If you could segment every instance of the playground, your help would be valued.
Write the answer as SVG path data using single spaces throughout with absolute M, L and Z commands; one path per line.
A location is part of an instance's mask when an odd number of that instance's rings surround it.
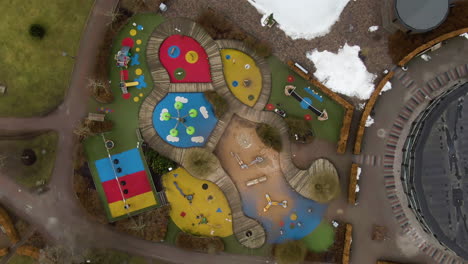
M 206 83 L 211 82 L 211 78 L 210 67 L 207 54 L 202 46 L 197 41 L 190 37 L 182 35 L 172 35 L 163 42 L 159 49 L 159 58 L 162 64 L 166 69 L 170 77 L 171 83 Z
M 185 148 L 204 146 L 209 136 L 216 125 L 217 119 L 214 114 L 211 104 L 208 102 L 203 93 L 168 93 L 156 106 L 153 113 L 153 125 L 160 137 L 173 146 Z
M 301 118 L 307 120 L 311 129 L 316 137 L 329 141 L 334 142 L 338 141 L 343 118 L 345 112 L 342 106 L 324 94 L 316 87 L 291 70 L 289 67 L 274 56 L 270 56 L 267 60 L 272 74 L 272 88 L 270 98 L 266 108 L 267 111 L 272 111 L 276 108 L 285 111 L 287 117 Z M 320 111 L 326 110 L 328 119 L 320 122 L 319 117 L 311 108 L 315 108 Z M 290 86 L 294 87 L 294 95 L 289 96 L 285 94 L 285 86 Z
M 233 180 L 241 196 L 243 210 L 246 215 L 261 222 L 267 233 L 268 243 L 280 243 L 289 239 L 299 240 L 313 231 L 320 223 L 327 205 L 319 204 L 301 196 L 292 189 L 282 175 L 279 160 L 279 153 L 265 146 L 255 132 L 256 124 L 236 116 L 231 121 L 220 140 L 223 144 L 218 144 L 216 153 L 223 167 Z
M 150 178 L 149 178 L 144 165 L 142 155 L 139 149 L 132 149 L 127 151 L 109 156 L 98 160 L 94 162 L 101 185 L 105 195 L 111 218 L 115 218 L 154 206 L 158 203 L 155 198 L 154 188 Z
M 163 176 L 163 184 L 165 188 L 166 196 L 171 205 L 171 210 L 170 214 L 171 218 L 180 229 L 190 233 L 205 236 L 212 236 L 227 237 L 233 235 L 231 210 L 223 192 L 213 182 L 200 180 L 192 176 L 184 168 L 179 168 L 170 172 Z
M 250 56 L 238 50 L 232 49 L 223 49 L 220 51 L 223 64 L 223 70 L 225 79 L 229 89 L 234 96 L 243 103 L 253 108 L 258 99 L 262 88 L 262 77 L 260 71 L 255 62 Z

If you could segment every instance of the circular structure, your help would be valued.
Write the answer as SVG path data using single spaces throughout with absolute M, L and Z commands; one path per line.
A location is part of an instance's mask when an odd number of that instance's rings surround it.
M 442 243 L 463 258 L 468 259 L 468 223 L 466 219 L 468 215 L 468 179 L 466 175 L 468 168 L 468 134 L 465 130 L 468 119 L 468 107 L 465 103 L 468 98 L 468 82 L 457 88 L 449 90 L 432 101 L 424 112 L 420 114 L 411 127 L 410 133 L 405 144 L 406 152 L 403 157 L 402 166 L 402 176 L 403 186 L 407 194 L 410 206 L 426 230 L 431 233 Z
M 112 149 L 115 145 L 113 141 L 111 140 L 106 140 L 105 143 L 106 148 L 108 149 Z
M 153 126 L 160 137 L 170 144 L 177 147 L 197 147 L 204 146 L 209 136 L 216 125 L 217 119 L 214 114 L 211 104 L 208 102 L 203 93 L 169 93 L 155 107 L 153 113 Z
M 208 184 L 204 183 L 203 185 L 202 183 L 202 188 L 203 190 L 207 190 L 208 188 Z
M 142 43 L 141 39 L 137 39 L 139 40 L 136 40 L 136 44 L 139 45 Z
M 238 86 L 238 82 L 237 81 L 233 81 L 232 84 L 233 87 L 237 87 Z
M 32 165 L 36 162 L 37 158 L 36 154 L 35 154 L 34 150 L 30 149 L 24 149 L 22 155 L 21 154 L 21 159 L 23 163 L 23 164 L 28 166 Z
M 403 25 L 409 29 L 413 31 L 420 32 L 425 32 L 435 28 L 441 24 L 446 18 L 448 14 L 449 9 L 449 5 L 448 0 L 395 0 L 395 8 L 397 16 Z
M 140 48 L 138 46 L 135 50 L 137 51 L 135 52 L 139 52 L 140 50 Z
M 137 31 L 135 29 L 131 29 L 129 33 L 131 36 L 135 36 L 137 33 Z
M 184 79 L 186 75 L 186 71 L 182 68 L 179 68 L 175 69 L 174 73 L 174 77 L 178 80 L 182 80 Z
M 177 46 L 172 46 L 168 48 L 167 52 L 170 58 L 174 58 L 172 59 L 179 57 L 180 53 L 180 48 Z
M 185 58 L 188 63 L 193 64 L 197 62 L 199 58 L 198 55 L 198 53 L 194 51 L 188 51 L 185 56 Z
M 134 102 L 138 102 L 139 101 L 139 97 L 136 96 L 133 98 Z

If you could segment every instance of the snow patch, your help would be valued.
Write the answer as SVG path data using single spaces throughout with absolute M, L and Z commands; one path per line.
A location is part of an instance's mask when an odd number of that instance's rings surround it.
M 206 107 L 203 106 L 199 108 L 200 112 L 205 119 L 208 119 L 209 117 L 208 111 L 207 111 Z
M 176 102 L 187 103 L 188 101 L 188 99 L 184 97 L 180 96 L 177 96 L 175 99 Z
M 163 116 L 163 114 L 168 112 L 168 109 L 164 108 L 164 110 L 163 108 L 160 114 L 160 121 L 164 121 Z
M 361 167 L 358 167 L 357 170 L 357 180 L 361 179 L 360 178 L 361 172 L 362 171 Z
M 179 142 L 179 137 L 174 137 L 170 135 L 167 135 L 166 138 L 167 141 L 170 142 Z
M 357 109 L 360 110 L 364 109 L 366 105 L 365 101 L 364 103 L 359 103 Z
M 337 54 L 326 51 L 321 52 L 316 49 L 306 54 L 308 59 L 312 61 L 317 69 L 314 74 L 317 79 L 335 92 L 365 100 L 369 98 L 374 88 L 374 82 L 376 75 L 368 72 L 366 67 L 358 55 L 360 50 L 360 46 L 349 46 L 346 42 L 345 46 L 340 49 Z
M 466 37 L 464 38 L 468 39 L 468 33 L 464 33 L 459 36 L 461 37 Z
M 390 81 L 387 81 L 387 82 L 382 89 L 379 95 L 380 95 L 384 92 L 388 91 L 388 90 L 392 89 L 392 85 Z
M 248 0 L 249 3 L 256 8 L 259 13 L 263 15 L 262 20 L 268 15 L 272 13 L 274 18 L 278 23 L 280 28 L 292 39 L 306 39 L 308 40 L 328 34 L 331 28 L 339 19 L 341 13 L 350 0 L 291 0 L 287 1 L 281 0 Z
M 365 124 L 366 127 L 370 127 L 374 122 L 374 119 L 370 116 L 368 116 L 368 117 Z
M 192 142 L 197 143 L 203 143 L 204 141 L 204 137 L 202 136 L 198 136 L 196 137 L 192 137 L 191 140 Z
M 379 26 L 372 26 L 368 28 L 369 33 L 370 32 L 374 32 L 378 30 L 379 28 Z

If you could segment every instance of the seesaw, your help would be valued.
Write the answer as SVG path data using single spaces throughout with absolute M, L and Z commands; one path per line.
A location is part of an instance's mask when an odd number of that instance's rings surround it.
M 297 93 L 295 92 L 296 88 L 295 86 L 291 85 L 286 85 L 284 91 L 286 96 L 291 96 L 295 99 L 300 103 L 304 103 L 307 104 L 307 108 L 317 115 L 319 121 L 324 121 L 328 119 L 328 115 L 325 109 L 321 111 L 313 106 Z

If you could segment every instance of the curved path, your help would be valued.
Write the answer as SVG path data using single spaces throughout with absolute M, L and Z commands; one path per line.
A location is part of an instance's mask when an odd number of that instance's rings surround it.
M 79 249 L 85 247 L 112 248 L 143 256 L 156 258 L 174 263 L 186 263 L 189 258 L 192 263 L 265 263 L 266 258 L 226 254 L 210 255 L 187 251 L 163 244 L 144 241 L 128 235 L 120 233 L 89 218 L 87 214 L 79 204 L 72 187 L 73 163 L 73 130 L 80 121 L 86 115 L 88 95 L 87 90 L 87 77 L 91 75 L 100 42 L 105 32 L 105 28 L 110 19 L 103 15 L 117 4 L 118 0 L 96 0 L 94 7 L 82 36 L 69 90 L 63 103 L 57 110 L 45 117 L 29 118 L 25 119 L 17 118 L 0 118 L 0 128 L 8 130 L 29 130 L 52 129 L 58 131 L 60 135 L 58 145 L 55 166 L 49 185 L 50 191 L 39 196 L 22 190 L 20 186 L 6 175 L 0 175 L 0 201 L 16 214 L 30 223 L 36 226 L 43 235 L 59 244 L 74 246 Z M 26 207 L 31 205 L 32 209 Z

